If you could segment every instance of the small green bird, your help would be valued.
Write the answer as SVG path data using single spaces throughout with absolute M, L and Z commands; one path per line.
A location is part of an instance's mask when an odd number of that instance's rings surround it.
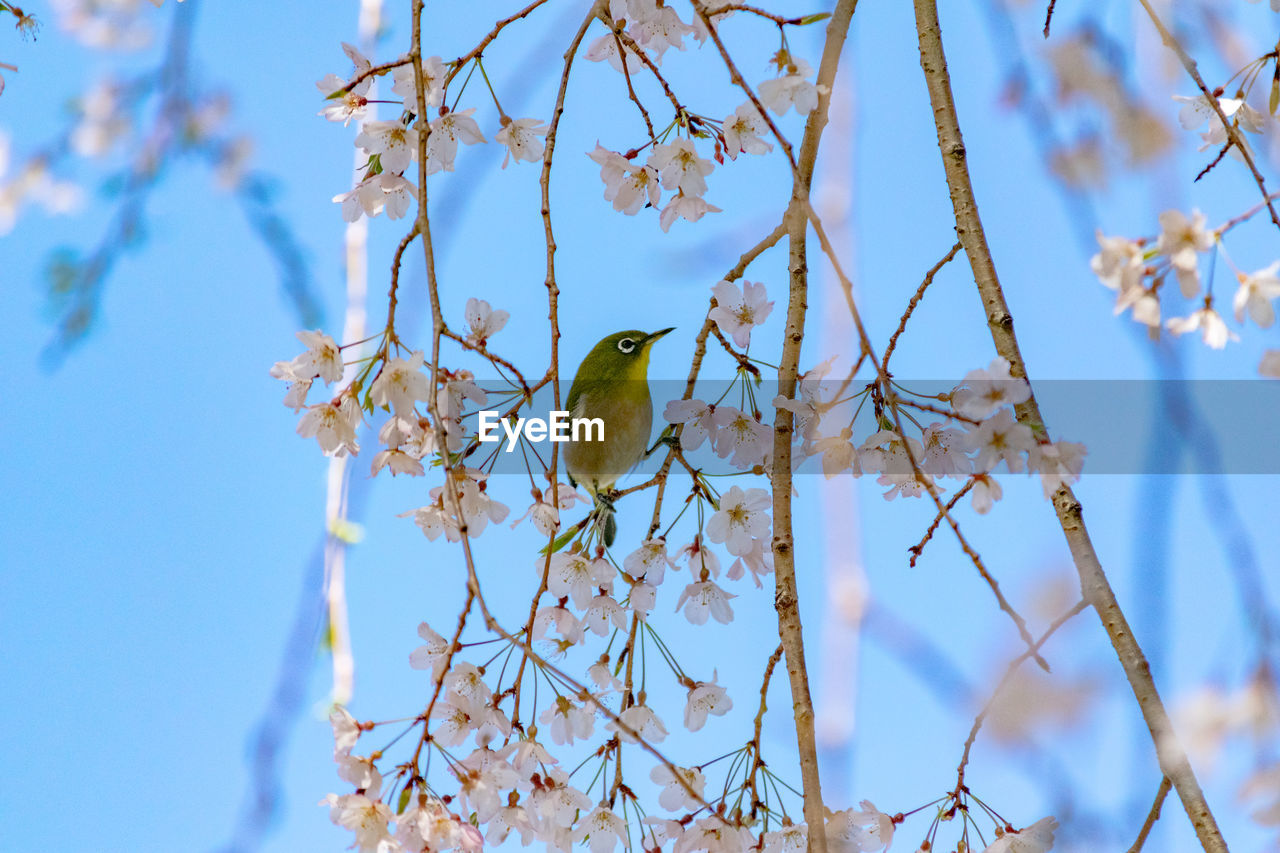
M 566 443 L 565 464 L 570 480 L 575 486 L 580 483 L 596 498 L 596 511 L 602 527 L 604 545 L 611 545 L 617 530 L 608 495 L 616 481 L 634 467 L 646 453 L 652 429 L 653 413 L 647 375 L 651 345 L 674 329 L 668 328 L 652 333 L 630 330 L 614 333 L 599 341 L 581 363 L 565 403 L 571 419 L 600 419 L 604 422 L 603 440 L 586 440 L 599 437 L 588 430 L 582 439 Z

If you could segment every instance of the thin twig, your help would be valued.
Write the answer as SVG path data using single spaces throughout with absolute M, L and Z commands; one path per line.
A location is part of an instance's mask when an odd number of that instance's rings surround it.
M 731 82 L 742 89 L 768 126 L 786 155 L 794 174 L 798 168 L 797 162 L 790 143 L 782 134 L 755 92 L 742 75 L 733 61 L 720 37 L 716 26 L 711 19 L 712 15 L 699 0 L 691 0 L 696 13 L 701 17 L 707 30 L 715 44 L 730 74 Z M 819 126 L 825 125 L 826 120 L 824 104 L 829 103 L 829 88 L 834 82 L 834 71 L 827 83 L 828 89 L 827 96 L 820 95 L 818 109 L 823 111 Z M 834 17 L 828 28 L 828 39 L 833 31 L 835 24 Z M 820 67 L 818 85 L 821 87 L 823 78 Z M 812 112 L 809 120 L 816 118 Z M 806 122 L 806 133 L 810 125 Z
M 541 216 L 543 221 L 546 249 L 546 268 L 545 285 L 548 295 L 548 313 L 550 345 L 550 361 L 547 373 L 553 385 L 553 410 L 561 409 L 561 393 L 559 377 L 559 347 L 558 302 L 559 290 L 555 277 L 555 258 L 556 246 L 551 218 L 550 195 L 550 173 L 559 125 L 563 113 L 572 63 L 600 5 L 597 1 L 586 13 L 563 57 L 563 66 L 555 103 L 546 138 L 540 179 L 541 197 Z M 543 563 L 539 586 L 533 597 L 523 636 L 529 637 L 542 595 L 547 589 L 552 553 L 549 546 Z M 559 444 L 553 443 L 549 471 L 552 507 L 559 507 L 559 489 L 558 466 Z M 520 707 L 520 695 L 527 658 L 522 656 L 515 679 L 513 725 L 518 722 Z M 554 530 L 547 542 L 553 541 Z
M 1159 787 L 1151 808 L 1134 843 L 1126 853 L 1139 853 L 1144 845 L 1147 838 L 1155 823 L 1159 819 L 1163 804 L 1172 787 L 1170 780 L 1166 777 L 1162 777 Z
M 972 748 L 979 732 L 993 705 L 1020 665 L 1028 659 L 1034 657 L 1039 658 L 1038 651 L 1049 638 L 1072 618 L 1088 607 L 1086 600 L 1082 599 L 1052 622 L 1043 635 L 1027 650 L 1010 662 L 1003 677 L 984 706 L 975 719 L 964 745 L 962 757 L 957 769 L 957 782 L 954 796 L 958 796 L 964 784 L 965 772 Z
M 997 581 L 987 568 L 981 557 L 964 536 L 958 524 L 941 501 L 936 489 L 922 471 L 904 431 L 899 411 L 897 396 L 886 394 L 886 401 L 893 416 L 895 429 L 901 440 L 914 478 L 924 485 L 937 510 L 948 522 L 959 545 L 992 591 L 1000 608 L 1009 615 L 1024 642 L 1032 648 L 1032 638 L 1023 618 L 1005 597 Z M 844 294 L 862 342 L 863 349 L 877 371 L 878 381 L 884 386 L 888 386 L 888 377 L 881 362 L 877 362 L 868 336 L 852 297 L 852 283 L 843 269 L 818 215 L 810 208 L 809 217 L 822 248 L 841 283 Z M 1036 656 L 1037 663 L 1046 671 L 1050 668 L 1042 657 Z
M 1280 229 L 1280 216 L 1273 205 L 1264 180 L 1240 131 L 1225 114 L 1218 100 L 1207 86 L 1199 72 L 1196 62 L 1185 50 L 1177 39 L 1167 28 L 1148 0 L 1139 0 L 1158 32 L 1164 44 L 1173 51 L 1223 125 L 1229 140 L 1235 144 L 1249 169 L 1261 193 L 1273 223 Z
M 754 817 L 761 800 L 756 782 L 757 771 L 765 765 L 761 756 L 762 724 L 767 708 L 767 695 L 773 673 L 784 652 L 783 644 L 779 644 L 768 660 L 766 666 L 760 691 L 760 700 L 753 727 L 753 736 L 750 745 L 753 751 L 752 763 L 747 775 L 746 787 L 751 791 L 752 801 L 749 816 Z
M 939 511 L 936 515 L 919 542 L 908 549 L 911 556 L 909 560 L 909 566 L 914 567 L 924 548 L 931 539 L 943 519 L 947 514 L 974 486 L 975 480 L 971 478 L 950 499 L 945 506 L 945 511 Z
M 962 247 L 958 240 L 945 256 L 927 272 L 922 282 L 910 300 L 897 328 L 892 334 L 886 347 L 883 357 L 883 367 L 887 371 L 889 361 L 895 349 L 898 338 L 903 332 L 912 314 L 922 299 L 924 294 L 936 275 L 946 264 L 952 260 Z

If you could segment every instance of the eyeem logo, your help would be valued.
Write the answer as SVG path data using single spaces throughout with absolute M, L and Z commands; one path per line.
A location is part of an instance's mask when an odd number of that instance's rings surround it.
M 482 442 L 500 442 L 503 437 L 495 433 L 500 424 L 507 439 L 506 452 L 512 452 L 519 442 L 521 435 L 531 442 L 604 441 L 604 422 L 602 418 L 570 418 L 570 411 L 552 410 L 549 419 L 535 418 L 504 419 L 496 410 L 480 410 L 476 437 Z

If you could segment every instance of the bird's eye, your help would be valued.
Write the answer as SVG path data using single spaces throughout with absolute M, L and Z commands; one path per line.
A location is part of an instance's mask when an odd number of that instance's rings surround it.
M 623 338 L 618 342 L 617 347 L 620 352 L 630 354 L 635 348 L 635 341 L 629 338 Z

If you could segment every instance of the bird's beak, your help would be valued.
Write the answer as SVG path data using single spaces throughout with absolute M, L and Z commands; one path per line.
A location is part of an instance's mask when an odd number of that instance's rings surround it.
M 645 346 L 651 344 L 662 337 L 673 331 L 675 327 L 670 327 L 647 335 L 644 341 Z

